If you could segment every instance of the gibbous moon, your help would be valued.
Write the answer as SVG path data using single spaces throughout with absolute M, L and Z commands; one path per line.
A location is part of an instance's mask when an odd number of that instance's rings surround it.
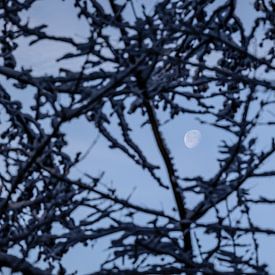
M 201 137 L 201 132 L 198 130 L 190 130 L 185 134 L 184 138 L 184 142 L 186 147 L 190 149 L 192 149 L 196 147 L 200 143 Z

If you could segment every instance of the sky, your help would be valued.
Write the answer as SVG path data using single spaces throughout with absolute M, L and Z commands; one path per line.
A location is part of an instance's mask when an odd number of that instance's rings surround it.
M 106 172 L 103 179 L 106 183 L 112 183 L 119 191 L 120 197 L 125 197 L 135 189 L 132 199 L 140 204 L 163 209 L 171 209 L 174 205 L 174 200 L 171 193 L 160 189 L 157 183 L 152 182 L 150 175 L 135 164 L 119 151 L 109 149 L 108 144 L 103 137 L 99 137 L 97 142 L 85 160 L 78 165 L 74 175 L 78 176 L 87 171 L 93 175 L 99 175 L 102 171 Z M 221 139 L 225 137 L 224 133 L 211 127 L 202 125 L 191 115 L 179 116 L 171 122 L 161 127 L 176 161 L 176 166 L 182 176 L 203 175 L 207 178 L 214 174 L 218 166 L 216 159 L 218 155 L 217 149 Z M 85 36 L 88 32 L 88 28 L 84 21 L 79 21 L 75 14 L 71 1 L 38 1 L 27 15 L 31 23 L 35 24 L 50 22 L 48 31 L 53 34 L 66 36 L 73 35 L 78 41 L 85 40 Z M 57 68 L 54 60 L 70 48 L 61 43 L 54 43 L 45 41 L 30 48 L 23 40 L 17 51 L 18 64 L 27 67 L 32 67 L 37 75 L 43 74 L 44 72 L 57 73 Z M 98 268 L 100 264 L 105 258 L 105 252 L 108 244 L 107 240 L 100 240 L 93 250 L 89 249 L 89 253 L 83 246 L 77 246 L 68 253 L 63 262 L 69 271 L 78 270 L 81 275 Z M 75 120 L 64 128 L 68 136 L 69 145 L 68 152 L 73 153 L 86 150 L 98 136 L 97 130 L 85 120 Z M 141 117 L 135 116 L 131 118 L 131 124 L 135 130 L 132 134 L 135 139 L 142 147 L 152 162 L 160 164 L 163 168 L 157 148 L 148 125 L 140 129 Z M 275 228 L 275 219 L 271 219 L 274 209 L 262 207 L 253 209 L 253 215 L 258 224 Z M 260 238 L 263 245 L 261 256 L 263 261 L 267 261 L 271 265 L 271 270 L 275 272 L 275 263 L 272 258 L 275 254 L 275 238 Z M 256 194 L 260 192 L 269 196 L 275 197 L 274 179 L 258 181 L 254 180 L 250 182 L 252 193 Z M 247 28 L 251 25 L 253 18 L 253 11 L 250 0 L 238 1 L 238 12 Z M 199 145 L 193 149 L 188 149 L 184 144 L 184 134 L 191 129 L 199 129 L 202 136 Z M 268 140 L 273 134 L 273 129 L 264 127 L 255 133 L 258 137 L 261 145 L 268 146 Z M 26 111 L 32 100 L 32 92 L 27 93 L 23 91 L 14 91 L 14 96 L 25 103 Z M 69 68 L 78 69 L 82 60 L 72 60 L 63 63 Z M 187 201 L 191 206 L 195 203 L 194 198 L 190 197 Z M 273 160 L 268 162 L 266 167 L 274 167 Z M 159 175 L 167 180 L 167 176 L 164 170 Z M 113 133 L 119 133 L 114 125 Z M 161 115 L 160 119 L 164 121 L 166 117 Z M 215 1 L 216 5 L 224 1 Z M 153 1 L 148 1 L 149 5 L 152 5 Z M 228 139 L 233 138 L 227 135 Z M 141 0 L 136 0 L 140 4 Z M 202 241 L 207 243 L 206 239 Z

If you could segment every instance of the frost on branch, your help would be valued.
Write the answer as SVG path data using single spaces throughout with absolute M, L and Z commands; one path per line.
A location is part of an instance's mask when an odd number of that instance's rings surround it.
M 271 181 L 275 171 L 265 164 L 273 157 L 275 149 L 274 140 L 270 138 L 264 146 L 259 140 L 263 127 L 273 127 L 275 56 L 274 46 L 275 30 L 275 4 L 270 0 L 238 1 L 234 0 L 220 1 L 169 0 L 161 1 L 149 9 L 148 4 L 133 0 L 126 1 L 70 0 L 59 2 L 71 5 L 72 12 L 89 30 L 82 35 L 58 35 L 49 28 L 53 22 L 34 23 L 32 9 L 42 4 L 36 0 L 2 0 L 0 4 L 0 153 L 0 266 L 26 274 L 69 274 L 63 260 L 79 244 L 84 246 L 88 255 L 96 241 L 109 240 L 107 259 L 101 263 L 99 270 L 89 270 L 95 274 L 212 274 L 223 272 L 265 274 L 269 272 L 269 263 L 264 263 L 259 252 L 263 248 L 258 234 L 275 235 L 275 230 L 256 223 L 252 214 L 256 206 L 275 204 L 274 198 L 250 194 L 249 183 L 253 180 Z M 121 190 L 105 182 L 104 173 L 93 175 L 89 168 L 77 177 L 78 166 L 90 152 L 94 144 L 86 151 L 76 152 L 69 151 L 69 133 L 75 131 L 72 125 L 76 121 L 85 126 L 85 134 L 94 128 L 109 146 L 113 154 L 123 156 L 151 178 L 149 184 L 172 195 L 174 208 L 163 209 L 136 201 L 130 196 L 123 196 Z M 184 121 L 195 117 L 205 128 L 219 131 L 220 138 L 217 156 L 206 155 L 207 162 L 217 163 L 215 172 L 206 176 L 202 174 L 191 176 L 182 173 L 172 144 L 167 137 L 165 125 L 180 119 Z M 54 70 L 39 71 L 30 64 L 26 67 L 20 59 L 20 49 L 44 49 L 45 42 L 49 45 L 64 45 L 64 50 L 57 58 L 49 57 L 54 65 Z M 136 134 L 141 129 L 148 131 L 159 157 L 153 157 Z M 248 26 L 242 13 L 243 3 L 251 8 L 252 25 Z M 152 194 L 152 202 L 158 199 L 156 194 Z M 110 168 L 106 164 L 104 172 Z M 129 172 L 122 168 L 121 173 Z

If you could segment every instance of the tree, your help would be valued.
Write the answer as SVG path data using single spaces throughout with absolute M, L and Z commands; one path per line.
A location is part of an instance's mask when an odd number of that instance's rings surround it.
M 155 4 L 150 11 L 140 1 L 92 0 L 73 0 L 75 14 L 88 26 L 88 35 L 84 38 L 54 35 L 47 30 L 47 23 L 34 25 L 28 15 L 32 8 L 40 2 L 35 0 L 4 0 L 0 2 L 1 48 L 0 60 L 1 150 L 0 253 L 0 265 L 25 274 L 68 274 L 61 262 L 63 257 L 78 244 L 86 245 L 88 253 L 94 240 L 110 238 L 109 257 L 95 274 L 239 274 L 247 273 L 267 274 L 270 267 L 259 258 L 260 240 L 257 235 L 274 236 L 275 230 L 255 223 L 252 213 L 255 205 L 266 204 L 272 206 L 275 200 L 259 193 L 250 196 L 249 182 L 254 179 L 270 182 L 275 174 L 274 168 L 265 164 L 267 160 L 272 159 L 275 149 L 274 139 L 270 138 L 268 146 L 259 140 L 259 128 L 275 125 L 274 117 L 270 113 L 274 105 L 274 71 L 275 1 L 253 0 L 253 25 L 246 26 L 237 6 L 237 1 L 165 0 Z M 158 184 L 159 188 L 173 195 L 175 211 L 147 206 L 121 195 L 121 191 L 104 184 L 103 174 L 94 176 L 88 170 L 80 177 L 75 176 L 74 169 L 89 153 L 68 154 L 66 150 L 68 145 L 66 127 L 70 128 L 71 122 L 87 120 L 89 127 L 97 129 L 108 142 L 114 154 L 123 154 L 152 177 L 150 184 Z M 166 139 L 165 125 L 179 119 L 185 121 L 194 116 L 202 125 L 220 131 L 219 157 L 207 156 L 207 161 L 217 162 L 217 169 L 211 177 L 200 175 L 189 177 L 179 172 L 178 164 Z M 23 68 L 16 52 L 28 42 L 30 50 L 46 41 L 65 45 L 67 50 L 55 63 L 56 72 L 49 71 L 40 75 L 31 68 Z M 142 121 L 140 126 L 149 130 L 160 155 L 157 165 L 133 136 L 139 127 L 132 121 Z M 15 99 L 14 88 L 33 97 L 31 101 Z M 64 61 L 77 59 L 80 69 L 66 67 Z M 75 214 L 78 209 L 85 209 L 85 215 L 80 217 Z M 192 203 L 186 203 L 190 197 L 195 198 Z

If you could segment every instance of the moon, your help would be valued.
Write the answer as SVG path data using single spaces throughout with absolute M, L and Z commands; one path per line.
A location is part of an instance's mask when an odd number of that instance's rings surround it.
M 198 130 L 193 129 L 195 130 L 190 130 L 185 133 L 184 138 L 184 142 L 186 147 L 190 149 L 197 147 L 200 142 L 201 138 L 201 132 Z

